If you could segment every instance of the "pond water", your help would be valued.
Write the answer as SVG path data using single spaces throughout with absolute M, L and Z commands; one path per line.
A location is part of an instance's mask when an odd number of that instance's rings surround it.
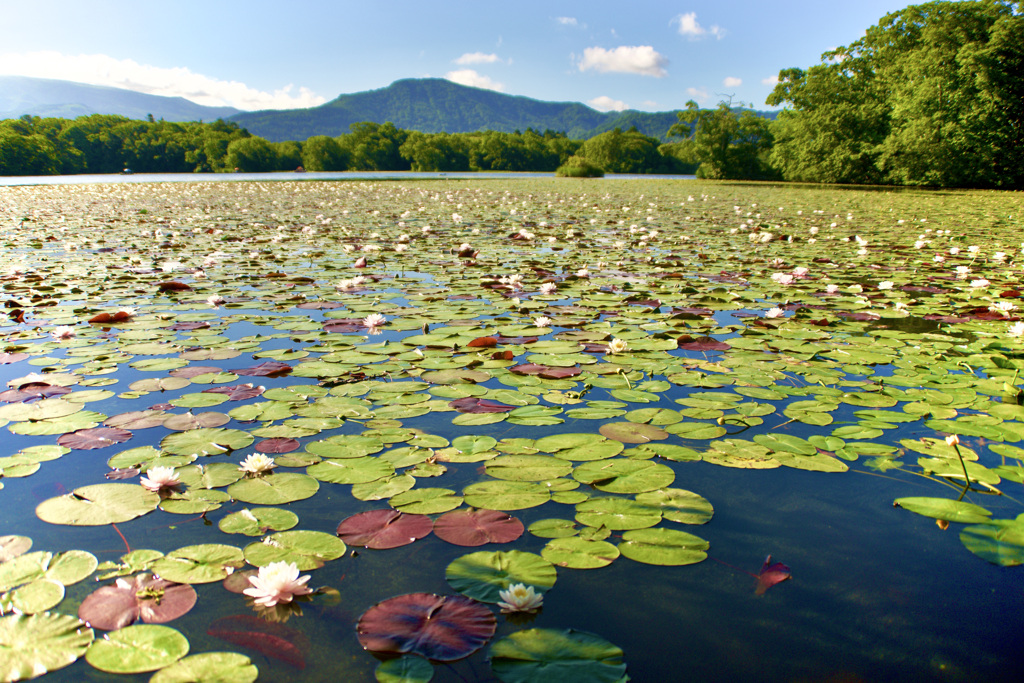
M 1015 395 L 1024 349 L 1012 326 L 1020 299 L 1020 199 L 1010 194 L 898 195 L 625 179 L 592 183 L 544 178 L 405 182 L 142 185 L 131 184 L 0 189 L 5 248 L 0 267 L 7 305 L 0 373 L 3 387 L 51 386 L 53 412 L 27 418 L 22 407 L 42 404 L 9 393 L 0 408 L 5 447 L 0 534 L 32 538 L 31 551 L 86 551 L 105 563 L 142 548 L 165 554 L 206 543 L 246 550 L 245 571 L 282 537 L 226 533 L 219 525 L 230 514 L 272 506 L 296 514 L 298 530 L 334 536 L 340 522 L 357 513 L 393 507 L 437 519 L 446 508 L 506 510 L 528 529 L 515 541 L 462 548 L 431 534 L 409 545 L 379 551 L 348 544 L 344 555 L 302 572 L 320 592 L 291 609 L 261 610 L 218 580 L 196 581 L 196 607 L 167 625 L 187 638 L 192 653 L 228 651 L 248 655 L 263 681 L 372 680 L 381 659 L 361 647 L 355 624 L 371 605 L 410 593 L 459 594 L 445 574 L 471 553 L 519 552 L 574 564 L 597 556 L 606 566 L 588 569 L 559 566 L 537 614 L 503 614 L 490 602 L 497 629 L 487 644 L 464 659 L 431 664 L 434 681 L 546 680 L 492 668 L 491 647 L 532 629 L 590 632 L 620 648 L 631 681 L 1017 681 L 1024 672 L 1024 541 L 1016 517 L 1022 513 L 1022 410 Z M 221 501 L 154 510 L 114 524 L 69 525 L 45 507 L 137 460 L 143 469 L 165 462 L 179 466 L 188 492 L 228 492 Z M 269 439 L 295 439 L 266 481 L 299 476 L 319 489 L 298 501 L 253 500 L 235 483 L 199 484 L 195 465 L 224 476 Z M 152 426 L 130 423 L 122 443 L 40 451 L 132 411 L 151 411 Z M 151 673 L 105 674 L 83 658 L 42 678 L 49 681 L 147 681 Z M 102 569 L 69 584 L 49 612 L 72 615 L 99 585 Z M 208 446 L 243 438 L 236 449 L 202 456 L 202 428 L 164 421 L 189 415 L 213 415 Z M 387 476 L 340 483 L 317 464 L 390 467 Z M 979 526 L 957 498 L 1004 522 L 997 541 L 968 543 Z M 893 505 L 905 498 L 953 500 L 948 525 L 927 504 L 922 515 Z M 708 549 L 680 551 L 679 536 L 630 540 L 644 526 L 697 536 Z M 500 404 L 510 412 L 459 412 L 450 402 L 474 397 Z M 964 492 L 960 459 L 943 438 L 958 433 L 972 487 Z M 560 554 L 552 519 L 584 542 Z M 326 452 L 324 440 L 345 445 L 378 440 L 380 449 Z M 89 324 L 88 319 L 129 305 L 138 309 L 123 320 Z M 773 562 L 792 577 L 769 586 L 757 575 Z M 611 664 L 578 673 L 580 680 L 617 680 Z M 666 494 L 695 493 L 681 509 L 651 502 Z M 288 365 L 272 375 L 237 373 L 271 361 Z M 0 565 L 0 593 L 23 585 Z M 576 449 L 558 446 L 558 435 L 584 435 Z M 136 471 L 122 471 L 120 482 L 141 489 Z M 611 499 L 615 507 L 596 515 L 586 506 Z M 372 312 L 387 318 L 379 328 L 362 322 Z M 959 265 L 987 285 L 955 277 Z M 243 633 L 234 641 L 219 638 L 229 626 Z M 259 395 L 229 394 L 248 382 Z

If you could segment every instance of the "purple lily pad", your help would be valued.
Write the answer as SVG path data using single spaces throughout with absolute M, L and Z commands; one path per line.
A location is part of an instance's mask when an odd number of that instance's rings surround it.
M 72 389 L 68 387 L 43 383 L 34 382 L 22 385 L 16 388 L 0 392 L 0 401 L 8 403 L 28 402 L 33 400 L 54 397 L 66 394 L 71 393 Z
M 502 404 L 494 401 L 472 397 L 457 399 L 449 402 L 449 406 L 461 413 L 468 413 L 472 414 L 483 413 L 500 413 L 509 412 L 515 409 L 515 407 Z
M 250 383 L 223 387 L 214 387 L 203 391 L 202 393 L 213 393 L 225 395 L 231 401 L 247 400 L 262 395 L 265 390 L 263 386 L 257 386 Z
M 242 376 L 257 376 L 280 377 L 288 374 L 292 371 L 292 367 L 286 363 L 278 361 L 266 361 L 252 367 L 231 370 L 234 374 Z
M 79 618 L 96 628 L 110 631 L 120 629 L 141 619 L 145 623 L 166 623 L 187 613 L 196 604 L 197 594 L 191 585 L 178 584 L 143 573 L 129 579 L 119 579 L 116 584 L 101 587 L 85 598 L 78 610 Z
M 764 593 L 771 587 L 781 582 L 792 578 L 790 572 L 789 567 L 779 562 L 773 563 L 771 555 L 769 555 L 764 562 L 757 576 L 757 583 L 756 594 L 760 595 Z
M 443 596 L 425 593 L 415 593 L 398 596 L 381 602 L 366 610 L 357 623 L 358 640 L 364 649 L 377 653 L 418 654 L 434 661 L 454 661 L 466 657 L 479 649 L 492 638 L 496 627 L 496 620 L 491 610 L 480 603 L 462 596 Z
M 481 509 L 479 510 L 455 510 L 444 514 L 434 522 L 434 533 L 444 541 L 458 546 L 473 547 L 491 543 L 507 543 L 518 539 L 524 531 L 524 526 L 520 520 L 502 511 Z
M 709 351 L 723 351 L 732 348 L 728 343 L 706 336 L 693 338 L 689 335 L 682 335 L 677 341 L 679 349 L 702 352 Z
M 258 442 L 253 446 L 254 450 L 267 454 L 281 454 L 291 452 L 297 450 L 301 443 L 297 439 L 287 438 L 268 438 Z
M 29 354 L 21 353 L 16 353 L 0 352 L 0 364 L 9 364 L 21 361 L 30 358 Z
M 380 509 L 355 514 L 342 521 L 337 528 L 337 534 L 347 545 L 377 549 L 388 549 L 404 546 L 428 535 L 433 530 L 433 523 L 427 515 L 409 514 L 390 509 Z
M 190 379 L 203 374 L 209 374 L 222 372 L 222 368 L 210 366 L 187 366 L 169 371 L 169 375 L 173 377 Z
M 132 438 L 132 433 L 124 429 L 108 427 L 97 427 L 88 429 L 81 429 L 70 433 L 64 434 L 57 439 L 57 443 L 62 446 L 78 450 L 86 450 L 102 448 L 127 441 Z
M 171 330 L 180 331 L 188 331 L 200 329 L 206 329 L 210 327 L 210 323 L 206 322 L 178 322 L 170 327 Z

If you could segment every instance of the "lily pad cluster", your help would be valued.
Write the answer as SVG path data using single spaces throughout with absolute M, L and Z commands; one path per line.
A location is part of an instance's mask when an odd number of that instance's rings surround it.
M 1023 483 L 1024 347 L 1019 197 L 980 194 L 954 212 L 936 195 L 846 192 L 840 210 L 829 191 L 726 184 L 475 180 L 456 183 L 257 183 L 0 188 L 5 243 L 0 268 L 5 304 L 0 423 L 16 445 L 0 462 L 0 486 L 54 470 L 60 458 L 94 458 L 92 475 L 40 500 L 35 515 L 52 525 L 103 526 L 200 515 L 222 534 L 221 542 L 134 551 L 98 569 L 109 583 L 84 601 L 84 619 L 118 627 L 84 656 L 96 668 L 153 667 L 165 681 L 221 665 L 249 676 L 249 661 L 194 654 L 161 622 L 197 603 L 192 585 L 226 581 L 280 561 L 310 572 L 343 559 L 347 551 L 383 552 L 417 542 L 484 548 L 437 568 L 457 595 L 414 593 L 383 601 L 359 619 L 359 640 L 366 649 L 403 655 L 381 667 L 381 676 L 423 676 L 422 658 L 451 661 L 483 648 L 495 632 L 498 593 L 518 583 L 546 593 L 562 568 L 598 570 L 614 562 L 680 567 L 704 561 L 711 545 L 690 529 L 713 521 L 713 500 L 686 484 L 689 468 L 796 469 L 823 477 L 868 469 L 931 482 L 931 494 L 899 497 L 899 509 L 960 527 L 962 546 L 988 562 L 1005 566 L 1024 564 L 1024 515 L 999 494 Z M 0 602 L 24 613 L 4 626 L 15 640 L 41 629 L 71 629 L 59 613 L 65 587 L 94 573 L 81 550 L 29 554 L 19 536 L 0 543 Z M 605 640 L 558 627 L 516 632 L 490 647 L 493 670 L 500 680 L 524 680 L 586 660 L 588 680 L 621 680 L 622 652 Z M 308 527 L 297 506 L 344 499 L 335 534 Z M 253 642 L 253 625 L 219 621 L 210 630 L 235 645 Z M 160 651 L 153 659 L 112 658 L 117 648 Z M 259 642 L 292 637 L 260 632 Z

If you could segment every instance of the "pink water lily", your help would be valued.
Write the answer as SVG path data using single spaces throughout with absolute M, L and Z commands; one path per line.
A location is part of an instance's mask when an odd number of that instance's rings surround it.
M 297 564 L 282 561 L 272 563 L 259 568 L 258 574 L 248 578 L 252 587 L 244 589 L 243 594 L 254 598 L 256 604 L 266 607 L 272 607 L 278 604 L 291 602 L 295 596 L 307 595 L 312 592 L 305 584 L 309 579 L 309 575 L 300 577 Z

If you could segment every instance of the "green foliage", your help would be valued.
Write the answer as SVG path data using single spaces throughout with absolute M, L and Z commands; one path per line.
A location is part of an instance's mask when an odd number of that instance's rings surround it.
M 657 139 L 647 136 L 635 130 L 624 132 L 619 128 L 596 136 L 586 141 L 579 153 L 594 164 L 610 173 L 655 173 L 672 172 L 672 163 L 658 152 L 659 143 Z
M 698 165 L 697 177 L 713 179 L 760 179 L 772 177 L 773 173 L 767 162 L 767 152 L 771 149 L 773 138 L 769 129 L 770 122 L 747 109 L 738 114 L 726 102 L 721 102 L 716 109 L 700 109 L 695 101 L 687 102 L 687 109 L 678 114 L 679 122 L 670 129 L 669 135 L 689 138 L 681 152 Z
M 227 154 L 227 165 L 243 172 L 262 172 L 277 170 L 277 153 L 270 143 L 256 136 L 233 141 L 228 147 Z
M 1018 151 L 1024 141 L 1024 89 L 1018 76 L 1024 68 L 1024 17 L 1014 11 L 1015 3 L 1004 0 L 967 0 L 960 2 L 930 2 L 884 16 L 862 39 L 824 54 L 822 63 L 806 70 L 787 69 L 780 72 L 778 85 L 768 99 L 769 105 L 790 104 L 773 129 L 777 143 L 771 159 L 788 180 L 1018 188 L 1024 185 L 1024 161 Z
M 355 170 L 388 171 L 410 170 L 410 163 L 400 154 L 400 149 L 408 136 L 408 132 L 397 128 L 391 123 L 379 124 L 367 121 L 350 125 L 351 133 L 342 137 L 340 141 L 341 146 L 350 156 L 350 169 Z
M 590 178 L 604 176 L 604 170 L 590 163 L 583 157 L 578 155 L 574 155 L 567 160 L 565 164 L 559 166 L 555 173 L 559 177 Z
M 325 135 L 320 135 L 308 138 L 302 147 L 302 165 L 308 171 L 345 171 L 348 166 L 348 157 L 337 140 Z

